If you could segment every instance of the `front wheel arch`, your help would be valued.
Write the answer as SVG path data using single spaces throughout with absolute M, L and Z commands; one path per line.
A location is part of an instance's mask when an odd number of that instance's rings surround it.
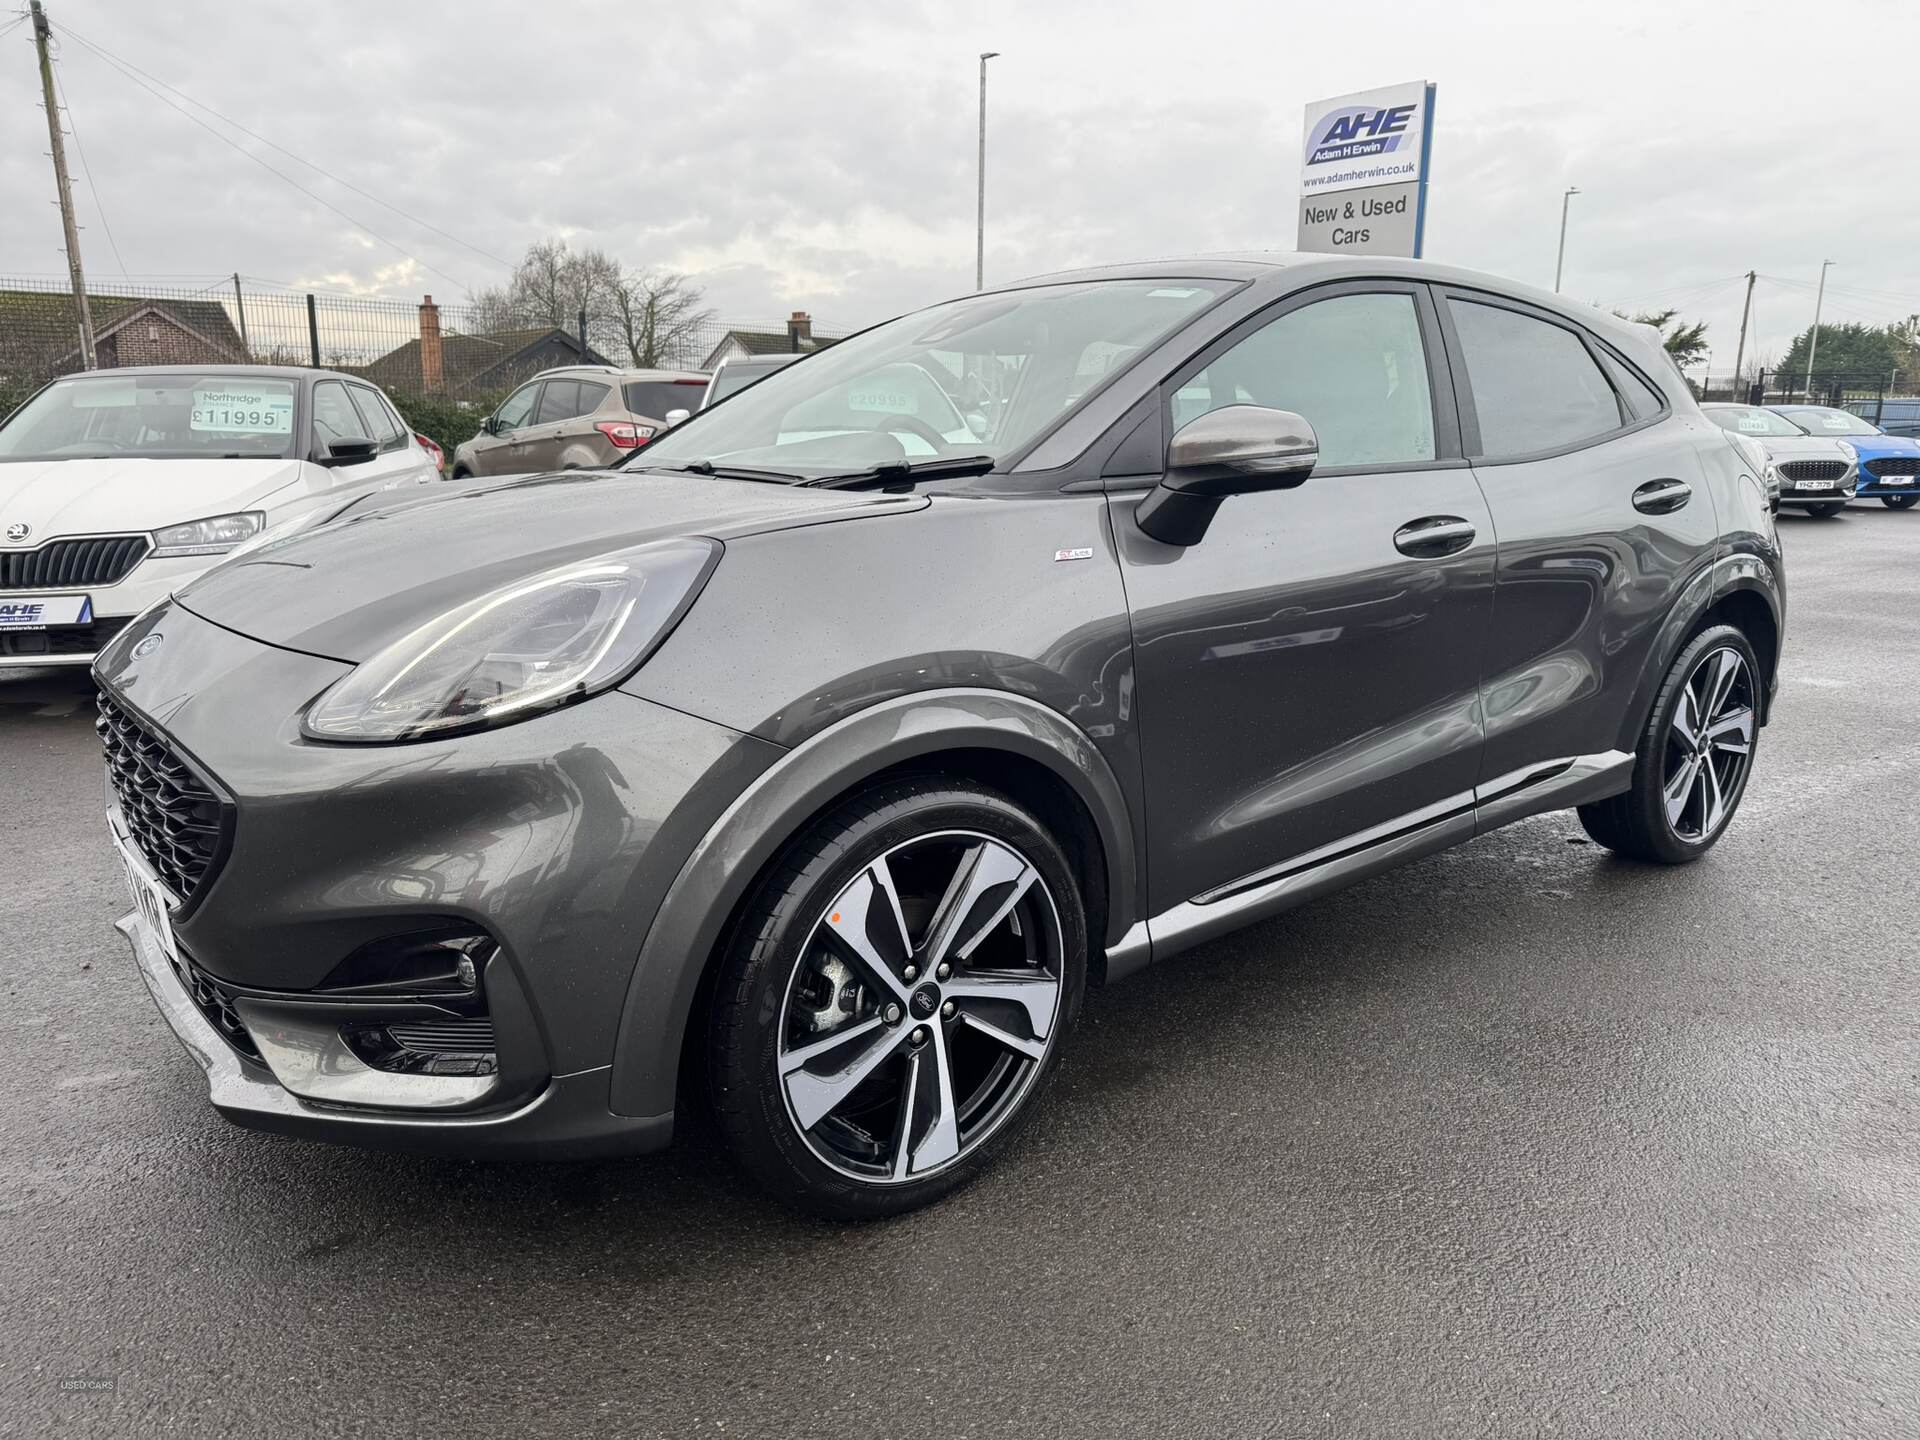
M 1079 808 L 1089 826 L 1079 853 L 1100 877 L 1082 897 L 1090 912 L 1091 951 L 1097 958 L 1134 917 L 1138 887 L 1131 813 L 1117 778 L 1089 737 L 1063 715 L 1029 698 L 992 690 L 950 690 L 911 695 L 870 707 L 819 732 L 758 777 L 724 814 L 682 866 L 647 930 L 628 987 L 612 1059 L 611 1108 L 621 1115 L 667 1114 L 674 1108 L 685 1040 L 728 929 L 761 873 L 810 822 L 876 781 L 911 774 L 950 773 L 1008 789 L 1023 803 L 1050 811 L 1049 824 Z M 1043 772 L 1047 789 L 1031 788 Z

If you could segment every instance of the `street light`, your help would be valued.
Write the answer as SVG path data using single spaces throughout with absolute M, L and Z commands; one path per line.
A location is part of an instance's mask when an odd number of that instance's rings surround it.
M 977 193 L 976 258 L 976 291 L 984 289 L 984 225 L 987 93 L 987 61 L 998 56 L 1001 52 L 982 52 L 979 56 L 978 188 Z
M 1563 209 L 1560 230 L 1554 287 L 1554 293 L 1559 293 L 1561 289 L 1568 218 L 1568 210 L 1571 197 L 1582 192 L 1576 187 L 1570 187 L 1563 193 Z

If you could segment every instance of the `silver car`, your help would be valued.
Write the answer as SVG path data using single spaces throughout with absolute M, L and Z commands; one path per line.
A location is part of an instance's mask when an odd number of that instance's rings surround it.
M 1778 475 L 1779 504 L 1806 509 L 1812 516 L 1824 518 L 1838 514 L 1853 497 L 1860 478 L 1854 453 L 1831 437 L 1812 435 L 1774 411 L 1758 406 L 1729 403 L 1709 403 L 1701 406 L 1704 413 L 1722 428 L 1756 443 Z

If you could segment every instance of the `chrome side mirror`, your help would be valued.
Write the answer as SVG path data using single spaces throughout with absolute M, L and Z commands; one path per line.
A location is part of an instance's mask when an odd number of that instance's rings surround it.
M 1318 439 L 1309 421 L 1295 412 L 1244 404 L 1223 407 L 1195 418 L 1176 432 L 1169 447 L 1166 475 L 1137 508 L 1135 520 L 1145 534 L 1170 545 L 1191 545 L 1200 542 L 1222 500 L 1232 495 L 1298 487 L 1306 480 L 1319 460 Z

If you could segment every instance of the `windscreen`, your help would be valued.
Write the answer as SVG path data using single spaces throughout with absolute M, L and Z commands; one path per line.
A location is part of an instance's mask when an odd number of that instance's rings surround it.
M 636 463 L 665 469 L 699 463 L 774 471 L 800 479 L 854 472 L 901 461 L 1008 456 L 1024 447 L 1152 345 L 1233 288 L 1229 282 L 1182 280 L 1090 281 L 969 297 L 911 314 L 854 337 L 764 378 L 723 405 L 707 409 L 650 446 Z
M 1801 406 L 1797 407 L 1782 407 L 1782 413 L 1807 432 L 1815 435 L 1836 436 L 1870 436 L 1882 433 L 1877 427 L 1850 412 L 1828 407 Z
M 290 458 L 295 452 L 295 383 L 229 374 L 93 374 L 60 379 L 38 394 L 0 428 L 0 461 L 94 458 Z
M 706 382 L 695 380 L 682 381 L 629 381 L 624 384 L 623 391 L 626 407 L 630 413 L 656 421 L 663 420 L 670 410 L 683 409 L 690 412 L 699 408 L 706 390 Z
M 1803 436 L 1805 432 L 1783 416 L 1757 406 L 1713 407 L 1704 412 L 1720 427 L 1734 433 L 1758 437 L 1786 438 Z

